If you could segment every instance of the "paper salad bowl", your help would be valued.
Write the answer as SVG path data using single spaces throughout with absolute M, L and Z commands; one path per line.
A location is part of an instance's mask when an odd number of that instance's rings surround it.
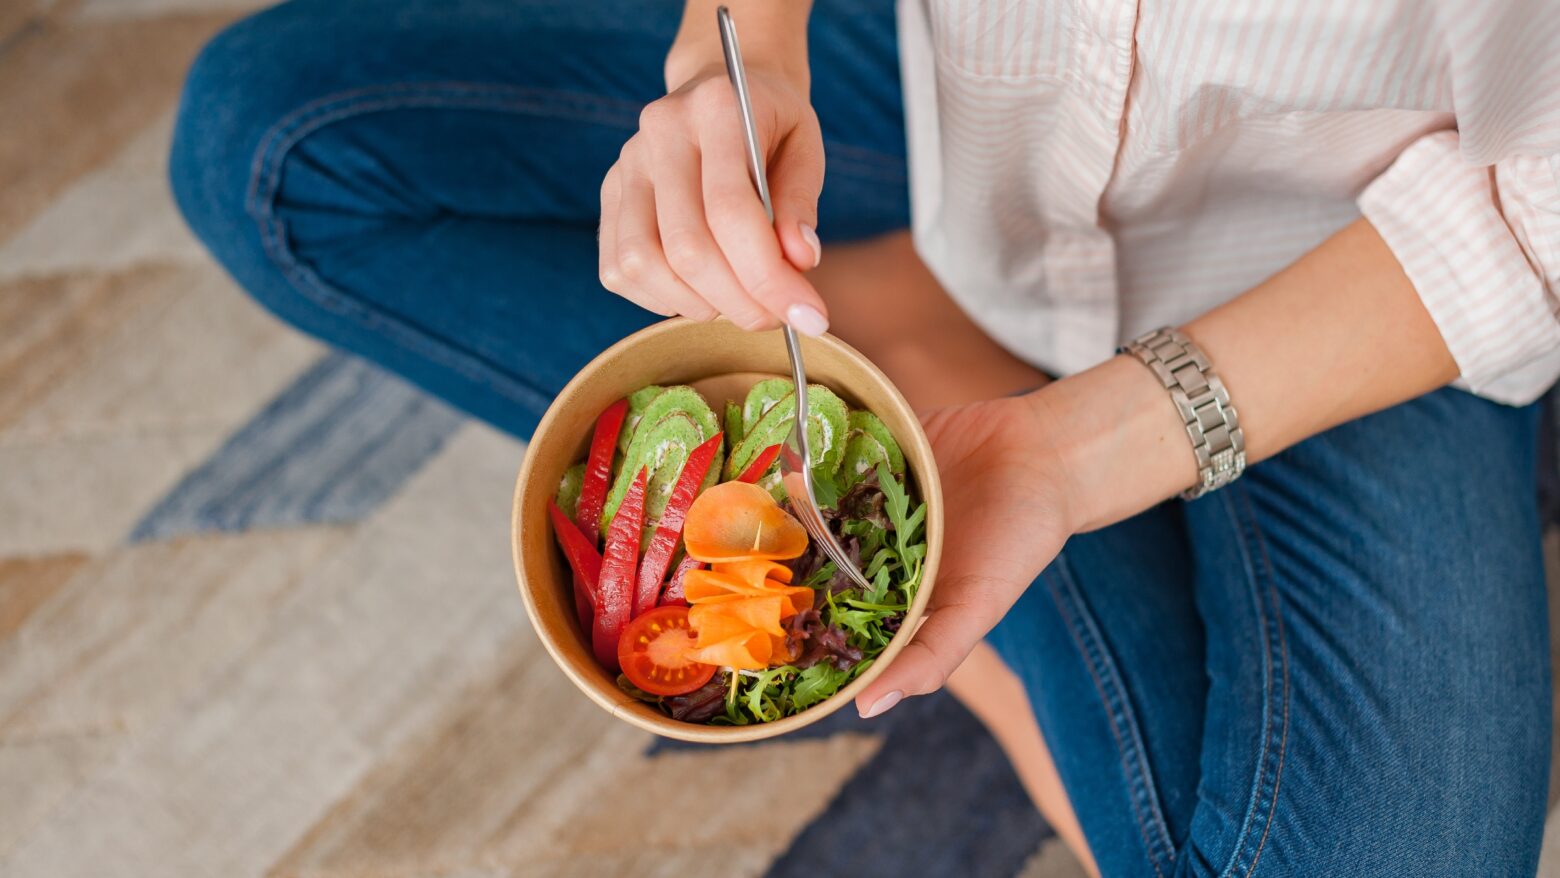
M 810 382 L 827 385 L 852 405 L 876 413 L 900 442 L 916 492 L 927 504 L 927 551 L 922 582 L 899 631 L 872 666 L 830 698 L 788 718 L 744 726 L 712 726 L 678 721 L 620 691 L 613 676 L 595 662 L 588 635 L 580 631 L 574 617 L 572 581 L 551 530 L 546 506 L 567 467 L 585 455 L 596 418 L 605 407 L 643 385 L 693 384 L 718 408 L 726 397 L 741 399 L 755 379 L 790 375 L 783 337 L 778 331 L 751 334 L 723 320 L 703 324 L 680 318 L 661 322 L 626 338 L 594 359 L 569 382 L 545 413 L 526 451 L 515 491 L 512 522 L 513 556 L 521 594 L 537 635 L 560 668 L 585 695 L 613 715 L 646 730 L 671 738 L 704 743 L 737 743 L 777 736 L 813 723 L 846 706 L 904 648 L 925 611 L 935 583 L 944 532 L 940 485 L 932 450 L 912 409 L 888 379 L 860 353 L 833 336 L 801 339 Z

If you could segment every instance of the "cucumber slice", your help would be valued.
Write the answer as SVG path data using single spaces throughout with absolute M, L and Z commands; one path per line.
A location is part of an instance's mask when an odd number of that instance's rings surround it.
M 903 452 L 886 426 L 875 414 L 864 410 L 852 410 L 848 418 L 849 436 L 864 434 L 873 438 L 884 450 L 886 456 L 884 460 L 895 475 L 904 475 L 906 465 Z M 849 454 L 849 444 L 847 439 L 847 457 Z
M 783 378 L 772 378 L 759 381 L 750 390 L 743 405 L 742 418 L 743 427 L 742 434 L 744 436 L 753 429 L 754 425 L 780 400 L 794 391 L 794 385 L 791 380 Z
M 646 502 L 646 526 L 649 531 L 657 524 L 683 465 L 692 450 L 719 431 L 717 417 L 702 396 L 690 386 L 676 386 L 661 389 L 644 409 L 604 505 L 601 528 L 604 537 L 631 483 L 641 467 L 649 468 Z M 703 487 L 713 484 L 722 464 L 718 452 Z
M 583 476 L 586 464 L 582 462 L 572 466 L 566 470 L 561 478 L 555 501 L 560 508 L 572 519 L 577 518 L 577 507 L 582 488 Z

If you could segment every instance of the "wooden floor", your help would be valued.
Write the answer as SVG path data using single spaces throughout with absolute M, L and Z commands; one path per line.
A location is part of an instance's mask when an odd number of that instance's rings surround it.
M 0 876 L 716 876 L 837 874 L 925 874 L 1057 878 L 1081 873 L 1023 799 L 992 746 L 948 700 L 926 700 L 895 727 L 836 722 L 814 735 L 728 750 L 666 746 L 608 717 L 571 689 L 532 636 L 513 586 L 506 533 L 511 487 L 524 448 L 353 359 L 329 353 L 265 316 L 200 251 L 177 218 L 163 177 L 169 126 L 182 72 L 204 39 L 253 4 L 244 0 L 0 0 Z

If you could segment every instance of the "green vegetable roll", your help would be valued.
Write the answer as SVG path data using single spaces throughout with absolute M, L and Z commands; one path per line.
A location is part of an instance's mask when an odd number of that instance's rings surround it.
M 807 438 L 814 469 L 831 478 L 837 472 L 844 453 L 848 417 L 846 404 L 832 391 L 820 385 L 809 385 Z M 794 395 L 788 392 L 773 403 L 753 425 L 728 458 L 725 479 L 735 478 L 766 448 L 783 442 L 794 420 Z M 771 379 L 762 384 L 785 379 Z M 749 407 L 745 406 L 744 417 Z M 750 392 L 749 401 L 754 399 Z
M 631 393 L 628 397 L 629 407 L 618 440 L 618 454 L 626 454 L 636 428 L 646 409 L 666 388 L 655 385 L 650 385 Z
M 648 533 L 658 521 L 683 466 L 692 450 L 719 431 L 717 417 L 703 397 L 691 387 L 675 386 L 663 389 L 644 407 L 606 500 L 601 523 L 601 533 L 605 535 L 634 478 L 642 466 L 650 469 L 647 485 L 645 519 Z M 721 463 L 718 454 L 703 487 L 716 483 Z M 630 413 L 635 398 L 630 395 Z
M 556 498 L 557 505 L 572 519 L 577 519 L 577 508 L 583 482 L 583 476 L 586 464 L 582 462 L 572 466 L 565 471 L 561 479 Z

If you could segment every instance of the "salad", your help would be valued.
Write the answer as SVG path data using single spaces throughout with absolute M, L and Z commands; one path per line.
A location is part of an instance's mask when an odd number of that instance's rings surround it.
M 838 570 L 793 515 L 780 480 L 778 454 L 795 418 L 794 385 L 785 378 L 759 380 L 741 401 L 725 401 L 720 416 L 692 386 L 647 386 L 610 405 L 596 420 L 586 459 L 567 470 L 548 509 L 555 537 L 572 574 L 576 617 L 600 665 L 618 675 L 619 688 L 680 721 L 734 726 L 779 720 L 820 703 L 869 668 L 899 629 L 920 584 L 926 554 L 925 505 L 914 499 L 903 452 L 883 422 L 869 411 L 853 410 L 829 388 L 809 384 L 806 432 L 817 502 L 831 531 L 872 584 L 866 591 Z

